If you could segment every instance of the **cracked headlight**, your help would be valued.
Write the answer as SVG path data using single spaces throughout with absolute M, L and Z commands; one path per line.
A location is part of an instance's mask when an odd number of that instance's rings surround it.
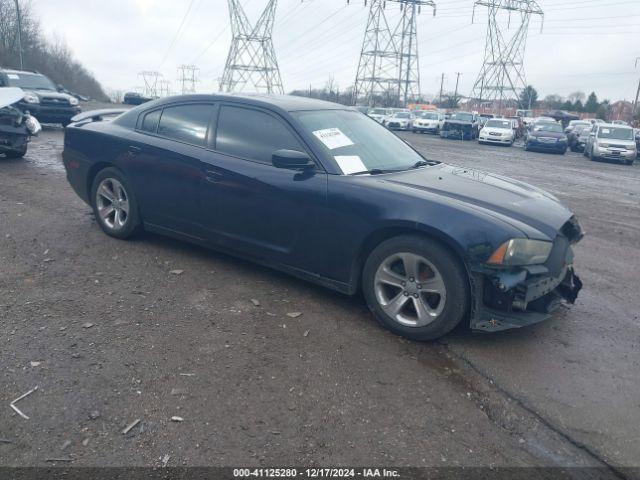
M 70 105 L 74 106 L 78 105 L 79 102 L 78 99 L 70 95 L 69 100 Z
M 553 242 L 525 239 L 512 239 L 502 244 L 488 259 L 487 263 L 493 265 L 516 266 L 533 265 L 545 263 L 549 256 L 553 246 Z

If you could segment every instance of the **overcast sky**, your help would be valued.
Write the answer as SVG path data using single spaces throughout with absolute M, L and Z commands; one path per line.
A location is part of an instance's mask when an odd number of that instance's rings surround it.
M 137 73 L 143 70 L 159 70 L 177 88 L 177 65 L 193 63 L 200 67 L 198 91 L 207 92 L 216 91 L 231 40 L 227 0 L 32 0 L 33 9 L 48 36 L 64 38 L 76 56 L 106 88 L 128 90 L 142 84 Z M 544 29 L 540 34 L 541 21 L 534 18 L 530 28 L 525 60 L 526 79 L 544 96 L 553 93 L 565 96 L 579 90 L 587 93 L 594 89 L 602 99 L 633 99 L 640 75 L 640 66 L 634 67 L 635 58 L 640 56 L 640 0 L 537 0 L 545 12 Z M 367 15 L 363 0 L 310 0 L 279 0 L 274 33 L 274 43 L 286 91 L 313 86 L 322 87 L 331 75 L 342 89 L 354 83 Z M 418 36 L 422 93 L 438 93 L 441 73 L 445 73 L 445 90 L 454 88 L 456 72 L 461 72 L 460 93 L 469 94 L 482 64 L 486 29 L 486 11 L 478 7 L 472 24 L 473 0 L 436 0 L 438 8 L 435 18 L 426 7 L 420 15 Z M 242 0 L 249 19 L 255 21 L 267 0 Z M 398 6 L 387 2 L 388 18 L 398 17 Z

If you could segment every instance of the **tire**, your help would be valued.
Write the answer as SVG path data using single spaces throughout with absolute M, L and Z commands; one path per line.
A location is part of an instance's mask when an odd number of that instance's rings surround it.
M 8 158 L 13 159 L 17 159 L 22 158 L 26 155 L 28 146 L 26 144 L 21 148 L 16 150 L 12 150 L 5 152 L 5 156 Z
M 362 278 L 362 290 L 368 306 L 381 325 L 396 334 L 412 340 L 423 341 L 439 338 L 454 329 L 467 313 L 470 302 L 470 291 L 468 275 L 463 265 L 453 253 L 438 242 L 425 237 L 408 235 L 395 237 L 383 242 L 371 252 L 364 266 Z M 430 284 L 435 291 L 429 293 L 425 292 L 425 283 Z M 407 275 L 412 266 L 417 275 Z M 418 304 L 423 316 L 418 316 Z M 396 305 L 401 307 L 390 313 Z M 399 282 L 392 286 L 388 281 Z
M 117 169 L 111 167 L 102 170 L 97 174 L 93 182 L 91 192 L 91 202 L 96 220 L 101 228 L 107 235 L 120 239 L 127 239 L 133 236 L 141 230 L 141 219 L 139 213 L 137 201 L 130 182 L 124 174 Z M 117 206 L 109 211 L 109 207 L 117 201 Z M 113 200 L 108 200 L 110 195 Z

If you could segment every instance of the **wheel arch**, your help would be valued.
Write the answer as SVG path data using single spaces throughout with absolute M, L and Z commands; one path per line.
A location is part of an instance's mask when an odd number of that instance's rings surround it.
M 395 225 L 378 229 L 370 233 L 362 242 L 352 265 L 350 287 L 351 293 L 355 293 L 361 290 L 362 274 L 366 260 L 374 249 L 383 242 L 395 237 L 405 235 L 415 235 L 429 238 L 436 241 L 453 253 L 467 273 L 470 280 L 471 271 L 469 267 L 466 253 L 459 243 L 454 239 L 445 233 L 435 228 L 424 225 Z
M 99 172 L 107 168 L 112 168 L 118 170 L 122 175 L 124 172 L 112 163 L 105 161 L 100 161 L 93 164 L 89 169 L 87 174 L 86 185 L 86 190 L 88 193 L 88 197 L 91 205 L 93 204 L 92 191 L 93 184 L 95 179 Z

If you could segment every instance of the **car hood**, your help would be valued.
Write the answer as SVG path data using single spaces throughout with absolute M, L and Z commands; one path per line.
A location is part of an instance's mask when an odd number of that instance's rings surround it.
M 627 146 L 635 146 L 636 142 L 635 140 L 623 140 L 604 138 L 598 139 L 599 144 L 600 143 L 612 145 Z
M 471 207 L 480 209 L 510 223 L 531 238 L 532 234 L 521 227 L 525 224 L 552 239 L 556 237 L 558 232 L 573 214 L 560 203 L 557 198 L 541 189 L 513 179 L 472 169 L 444 164 L 400 172 L 390 175 L 385 175 L 383 181 L 405 189 L 431 193 L 455 201 L 461 202 Z
M 44 97 L 60 99 L 64 99 L 68 100 L 70 97 L 70 95 L 63 93 L 50 90 L 25 90 L 27 93 L 27 91 L 36 95 L 39 97 Z
M 533 131 L 529 133 L 529 136 L 534 137 L 546 137 L 559 139 L 565 137 L 565 134 L 562 132 L 540 131 Z
M 445 124 L 452 125 L 472 126 L 473 124 L 474 123 L 470 121 L 456 120 L 445 120 Z

